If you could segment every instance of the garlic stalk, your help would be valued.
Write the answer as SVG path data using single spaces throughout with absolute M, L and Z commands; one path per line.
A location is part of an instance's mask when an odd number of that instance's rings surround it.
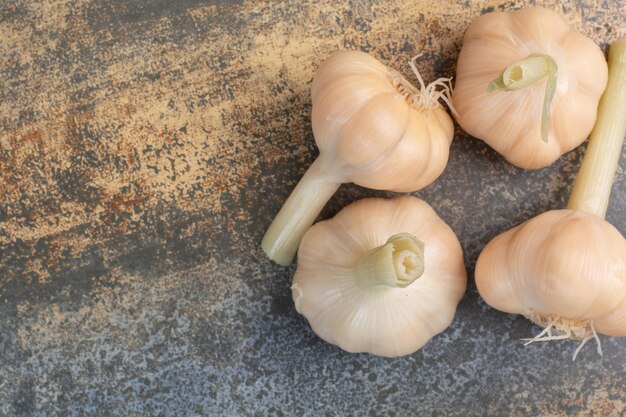
M 565 153 L 580 145 L 588 136 L 595 122 L 598 102 L 607 82 L 607 68 L 603 53 L 593 41 L 572 30 L 558 13 L 539 7 L 526 7 L 515 11 L 488 13 L 475 20 L 466 31 L 457 65 L 456 82 L 453 98 L 456 120 L 467 133 L 482 140 L 516 166 L 528 169 L 547 167 Z
M 297 311 L 306 317 L 315 333 L 325 340 L 351 352 L 366 352 L 389 357 L 405 355 L 416 351 L 435 335 L 449 327 L 466 286 L 466 275 L 461 247 L 453 232 L 426 203 L 414 197 L 404 196 L 392 200 L 376 199 L 364 199 L 345 207 L 332 219 L 319 222 L 310 228 L 303 237 L 298 254 L 298 266 L 293 280 L 292 293 Z
M 573 360 L 587 341 L 595 338 L 601 354 L 598 335 L 626 336 L 626 241 L 617 229 L 604 220 L 610 192 L 626 129 L 626 40 L 620 40 L 611 45 L 609 56 L 609 82 L 600 104 L 598 120 L 593 132 L 567 208 L 545 212 L 512 229 L 497 236 L 482 251 L 476 264 L 476 282 L 479 293 L 489 305 L 504 312 L 520 314 L 545 329 L 527 343 L 564 339 L 574 339 L 582 341 L 574 353 Z
M 292 261 L 303 234 L 312 224 L 324 205 L 342 183 L 351 182 L 370 188 L 404 192 L 418 190 L 432 183 L 442 172 L 446 164 L 454 130 L 452 121 L 438 101 L 449 102 L 450 90 L 448 79 L 439 79 L 428 85 L 424 83 L 413 62 L 409 63 L 419 81 L 420 88 L 414 87 L 401 75 L 365 53 L 353 51 L 335 53 L 322 64 L 314 76 L 312 87 L 312 127 L 316 143 L 320 151 L 318 158 L 306 173 L 272 223 L 263 239 L 262 248 L 271 259 L 285 266 Z
M 605 218 L 612 186 L 620 156 L 626 128 L 626 39 L 612 43 L 609 53 L 610 75 L 606 91 L 600 102 L 597 122 L 590 137 L 587 149 L 580 169 L 575 181 L 568 205 L 569 209 L 584 211 Z
M 262 242 L 262 248 L 272 260 L 281 265 L 288 265 L 292 261 L 301 238 L 317 217 L 326 203 L 336 191 L 340 185 L 335 179 L 324 174 L 322 167 L 322 161 L 318 159 L 311 165 L 297 185 L 266 232 Z

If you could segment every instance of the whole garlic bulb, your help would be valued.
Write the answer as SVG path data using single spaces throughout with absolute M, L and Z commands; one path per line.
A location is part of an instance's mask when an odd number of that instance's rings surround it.
M 376 199 L 364 199 L 347 206 L 331 219 L 317 223 L 309 229 L 302 240 L 298 254 L 298 266 L 293 280 L 292 293 L 297 311 L 306 317 L 315 333 L 323 339 L 349 352 L 366 352 L 389 357 L 405 355 L 416 351 L 434 336 L 449 327 L 466 286 L 466 275 L 461 247 L 453 231 L 440 219 L 429 205 L 415 197 L 403 196 L 392 200 Z
M 597 216 L 576 210 L 553 210 L 544 213 L 498 236 L 487 245 L 479 257 L 476 267 L 476 283 L 479 293 L 489 305 L 504 312 L 521 314 L 542 327 L 552 324 L 559 332 L 573 339 L 583 339 L 592 335 L 592 325 L 597 332 L 613 336 L 626 336 L 626 242 L 620 233 L 609 223 Z
M 588 136 L 595 122 L 598 102 L 607 82 L 607 65 L 601 50 L 594 42 L 571 29 L 559 14 L 539 7 L 528 7 L 516 11 L 488 13 L 475 20 L 466 32 L 457 64 L 456 84 L 453 99 L 458 123 L 469 134 L 483 140 L 513 164 L 522 168 L 541 168 L 549 165 L 562 155 L 581 144 Z
M 445 78 L 425 86 L 417 70 L 412 66 L 421 84 L 421 90 L 416 89 L 398 72 L 387 67 L 368 54 L 356 51 L 345 51 L 334 54 L 324 61 L 316 73 L 312 85 L 312 125 L 316 143 L 320 151 L 320 159 L 324 159 L 341 182 L 351 182 L 369 188 L 403 192 L 416 191 L 430 184 L 441 174 L 447 163 L 450 145 L 454 134 L 453 122 L 438 100 L 446 97 Z M 444 90 L 436 91 L 437 86 L 444 86 Z
M 366 53 L 354 51 L 344 51 L 333 55 L 323 62 L 314 77 L 312 88 L 312 124 L 315 140 L 321 153 L 305 174 L 267 231 L 262 243 L 263 250 L 277 263 L 287 265 L 292 261 L 301 238 L 342 182 L 353 182 L 365 187 L 395 191 L 415 191 L 428 185 L 438 177 L 446 166 L 454 129 L 452 121 L 438 101 L 449 101 L 448 79 L 440 79 L 426 86 L 412 62 L 412 66 L 420 83 L 419 91 L 396 71 L 387 67 Z

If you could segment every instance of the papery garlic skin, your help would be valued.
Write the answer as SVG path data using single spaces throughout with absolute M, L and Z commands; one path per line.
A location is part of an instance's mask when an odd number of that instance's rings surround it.
M 484 248 L 477 261 L 475 277 L 478 290 L 482 298 L 494 308 L 509 313 L 522 314 L 544 328 L 547 323 L 546 317 L 557 317 L 562 321 L 577 322 L 583 325 L 593 323 L 597 332 L 611 336 L 626 336 L 626 242 L 618 230 L 598 216 L 574 210 L 552 210 L 544 213 L 496 237 Z M 572 338 L 581 338 L 585 335 L 571 334 Z
M 332 219 L 317 223 L 309 229 L 302 240 L 298 254 L 298 266 L 293 280 L 292 293 L 297 311 L 306 317 L 315 333 L 323 339 L 349 352 L 367 352 L 381 356 L 392 357 L 410 354 L 422 347 L 427 341 L 450 326 L 459 302 L 465 291 L 467 281 L 461 246 L 454 232 L 440 219 L 429 205 L 415 197 L 403 196 L 392 200 L 376 199 L 364 199 L 347 206 Z M 410 233 L 423 243 L 423 274 L 406 287 L 368 286 L 359 282 L 355 272 L 360 261 L 372 250 L 385 244 L 390 237 L 402 233 Z
M 453 122 L 438 100 L 448 101 L 450 91 L 445 79 L 440 79 L 426 86 L 415 69 L 420 82 L 420 90 L 414 87 L 396 71 L 387 67 L 366 53 L 355 51 L 343 51 L 333 55 L 323 62 L 314 76 L 312 87 L 312 124 L 314 137 L 321 153 L 294 190 L 264 236 L 262 247 L 271 260 L 287 266 L 293 260 L 301 238 L 341 183 L 352 182 L 365 187 L 393 191 L 416 191 L 432 183 L 442 172 L 448 161 L 449 149 L 454 133 Z
M 565 153 L 580 145 L 590 133 L 596 119 L 598 102 L 607 82 L 607 66 L 603 53 L 594 42 L 571 29 L 559 14 L 539 7 L 528 7 L 516 11 L 488 13 L 475 20 L 467 30 L 457 64 L 456 82 L 453 98 L 457 121 L 467 133 L 484 141 L 517 167 L 533 169 L 548 166 Z M 541 115 L 546 86 L 545 81 L 514 91 L 487 91 L 488 87 L 508 65 L 534 54 L 544 54 L 552 57 L 558 67 L 556 92 L 551 104 L 550 119 L 547 142 L 541 139 Z

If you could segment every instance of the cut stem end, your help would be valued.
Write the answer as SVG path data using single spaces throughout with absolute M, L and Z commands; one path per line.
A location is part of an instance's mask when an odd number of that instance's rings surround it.
M 368 252 L 356 267 L 356 277 L 361 285 L 367 287 L 385 286 L 402 288 L 406 287 L 422 276 L 424 269 L 424 243 L 409 233 L 400 233 L 390 237 L 385 244 Z
M 499 76 L 487 86 L 488 93 L 495 90 L 506 91 L 513 91 L 528 87 L 540 82 L 547 78 L 541 117 L 541 136 L 543 141 L 547 143 L 550 123 L 551 104 L 555 94 L 557 85 L 558 67 L 553 58 L 548 55 L 540 54 L 533 54 L 523 59 L 515 62 L 506 67 Z

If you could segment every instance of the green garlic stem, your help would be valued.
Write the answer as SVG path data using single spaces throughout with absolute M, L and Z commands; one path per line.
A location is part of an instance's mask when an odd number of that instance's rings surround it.
M 297 185 L 265 233 L 261 246 L 270 259 L 281 265 L 289 265 L 293 260 L 303 235 L 313 223 L 326 203 L 339 187 L 340 183 L 329 180 L 329 176 L 322 167 L 319 157 L 309 168 Z
M 552 57 L 542 54 L 533 54 L 523 59 L 515 62 L 506 67 L 497 78 L 488 85 L 487 91 L 491 92 L 497 89 L 503 91 L 515 91 L 535 84 L 547 77 L 546 87 L 542 109 L 541 124 L 541 137 L 544 142 L 548 142 L 548 135 L 550 124 L 550 114 L 552 101 L 557 87 L 558 66 Z
M 614 42 L 611 46 L 609 52 L 609 76 L 607 86 L 600 101 L 597 119 L 590 137 L 587 149 L 580 169 L 576 178 L 568 204 L 568 208 L 594 214 L 603 218 L 605 217 L 617 166 L 621 153 L 624 136 L 626 132 L 626 39 Z
M 382 286 L 403 288 L 408 286 L 424 273 L 424 243 L 409 233 L 400 233 L 390 237 L 385 244 L 370 251 L 357 263 L 355 275 L 358 282 L 362 287 L 378 287 Z

